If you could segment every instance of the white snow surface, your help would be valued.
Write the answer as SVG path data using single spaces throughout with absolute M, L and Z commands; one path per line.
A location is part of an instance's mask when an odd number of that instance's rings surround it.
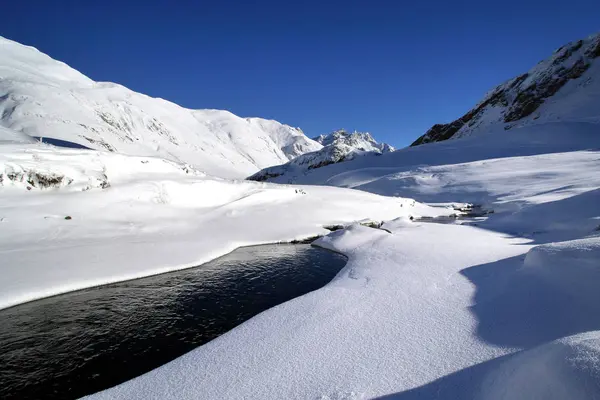
M 85 147 L 141 156 L 155 156 L 192 165 L 208 174 L 230 178 L 243 178 L 263 168 L 284 163 L 304 153 L 319 150 L 322 146 L 304 135 L 301 130 L 275 121 L 256 118 L 241 118 L 227 111 L 217 110 L 189 110 L 162 99 L 152 98 L 113 83 L 95 82 L 63 63 L 55 60 L 33 48 L 0 37 L 0 125 L 47 142 L 69 147 Z
M 332 165 L 304 177 L 304 182 L 317 181 L 363 189 L 381 194 L 411 197 L 441 207 L 454 203 L 478 202 L 496 212 L 485 217 L 442 223 L 410 220 L 406 215 L 386 221 L 382 231 L 356 225 L 321 238 L 315 244 L 347 255 L 350 261 L 331 283 L 323 288 L 266 311 L 211 342 L 142 376 L 91 397 L 102 399 L 221 399 L 225 398 L 264 399 L 556 399 L 600 398 L 600 291 L 597 286 L 600 268 L 600 141 L 597 125 L 586 123 L 566 123 L 524 128 L 499 140 L 497 135 L 457 140 L 403 150 L 383 156 Z
M 262 181 L 285 175 L 288 180 L 294 180 L 297 175 L 304 174 L 309 170 L 340 162 L 348 161 L 361 156 L 378 156 L 385 153 L 393 152 L 395 149 L 391 146 L 385 143 L 378 143 L 368 132 L 357 132 L 349 133 L 344 130 L 339 130 L 327 135 L 321 135 L 313 139 L 324 147 L 319 150 L 303 154 L 282 165 L 273 166 L 263 169 L 249 177 L 250 180 Z
M 344 142 L 350 146 L 362 151 L 372 151 L 382 153 L 394 151 L 395 148 L 386 143 L 378 143 L 369 132 L 361 132 L 355 131 L 351 133 L 348 132 L 344 129 L 340 129 L 328 134 L 323 134 L 312 139 L 324 146 L 334 145 L 337 142 Z
M 320 187 L 285 186 L 245 181 L 231 181 L 210 177 L 186 165 L 158 158 L 126 156 L 107 152 L 58 148 L 42 144 L 9 144 L 0 144 L 0 308 L 55 294 L 101 284 L 140 277 L 197 265 L 227 253 L 240 246 L 301 239 L 327 233 L 323 226 L 350 223 L 368 218 L 382 220 L 409 215 L 440 215 L 451 211 L 421 205 L 409 199 L 389 198 L 354 190 Z
M 196 112 L 130 92 L 117 85 L 96 83 L 31 49 L 4 40 L 1 53 L 17 52 L 19 57 L 0 58 L 3 90 L 10 89 L 0 102 L 5 117 L 0 135 L 0 308 L 79 288 L 159 273 L 200 264 L 240 246 L 297 239 L 327 233 L 314 244 L 348 255 L 347 265 L 327 286 L 261 313 L 222 336 L 161 367 L 90 398 L 111 399 L 486 399 L 600 399 L 600 130 L 595 75 L 596 61 L 581 78 L 569 82 L 540 107 L 556 107 L 558 117 L 523 120 L 506 132 L 502 124 L 489 123 L 475 135 L 344 162 L 271 178 L 289 185 L 226 180 L 208 175 L 239 176 L 237 123 L 250 125 L 276 139 L 280 152 L 304 151 L 305 146 L 287 142 L 287 129 L 267 120 L 239 120 L 221 111 Z M 182 132 L 192 132 L 201 120 L 218 139 L 214 144 L 224 158 L 199 157 L 187 135 L 185 146 L 168 145 L 174 124 L 183 124 Z M 419 216 L 442 217 L 455 212 L 448 206 L 474 202 L 495 213 L 469 220 L 441 218 L 426 221 Z M 34 135 L 117 150 L 131 155 L 82 149 L 65 149 L 32 142 Z M 131 121 L 140 121 L 162 139 L 142 140 L 148 153 L 127 142 L 137 143 Z M 386 221 L 380 230 L 353 224 L 346 229 L 330 233 L 322 226 L 366 220 Z M 86 134 L 103 127 L 96 137 L 104 142 L 79 141 L 64 128 L 83 123 Z M 90 110 L 88 122 L 55 115 L 69 109 Z M 253 155 L 244 152 L 248 170 L 258 167 Z M 572 54 L 592 48 L 592 38 Z M 565 94 L 567 100 L 551 104 Z

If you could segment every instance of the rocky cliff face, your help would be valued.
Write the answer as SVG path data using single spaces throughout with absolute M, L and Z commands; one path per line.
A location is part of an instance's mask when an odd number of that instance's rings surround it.
M 593 111 L 599 107 L 600 69 L 597 60 L 600 56 L 600 33 L 585 39 L 570 43 L 557 49 L 551 57 L 542 61 L 529 71 L 498 86 L 486 95 L 479 104 L 460 118 L 448 124 L 436 124 L 414 142 L 412 146 L 472 135 L 501 125 L 506 131 L 516 126 L 572 117 L 575 104 L 585 106 L 576 111 L 577 117 L 595 121 L 600 113 Z

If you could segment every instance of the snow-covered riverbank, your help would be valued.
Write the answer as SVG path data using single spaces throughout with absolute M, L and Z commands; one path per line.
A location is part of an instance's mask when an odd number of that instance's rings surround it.
M 539 399 L 593 398 L 600 395 L 600 295 L 596 285 L 600 258 L 600 236 L 595 228 L 600 224 L 600 151 L 574 151 L 569 153 L 508 157 L 489 161 L 440 166 L 432 172 L 419 166 L 412 171 L 405 167 L 401 177 L 386 176 L 379 188 L 407 193 L 448 201 L 448 187 L 462 199 L 477 196 L 498 210 L 486 220 L 443 225 L 398 218 L 383 225 L 393 233 L 357 226 L 322 237 L 316 244 L 347 254 L 350 262 L 328 286 L 265 312 L 210 343 L 154 371 L 98 395 L 93 398 L 196 399 L 248 398 L 253 399 L 363 399 L 376 398 L 413 399 L 418 398 Z M 359 169 L 345 173 L 344 180 L 362 179 L 368 171 Z
M 600 291 L 596 290 L 600 255 L 600 152 L 592 149 L 429 166 L 400 166 L 398 170 L 359 168 L 341 174 L 346 185 L 387 194 L 397 194 L 433 202 L 480 201 L 496 211 L 486 219 L 443 224 L 411 221 L 409 217 L 447 215 L 452 209 L 428 206 L 415 201 L 340 188 L 229 181 L 208 177 L 188 167 L 159 159 L 23 144 L 1 145 L 2 196 L 0 202 L 1 306 L 6 306 L 65 291 L 196 265 L 243 245 L 292 240 L 329 233 L 316 244 L 347 254 L 350 262 L 326 287 L 267 311 L 213 341 L 172 362 L 120 386 L 98 394 L 98 398 L 190 399 L 257 398 L 321 399 L 414 398 L 477 398 L 488 399 L 592 397 L 600 395 L 600 334 Z M 368 218 L 386 222 L 383 227 L 391 233 L 357 225 L 331 233 L 323 227 Z
M 241 246 L 302 239 L 328 233 L 326 226 L 372 218 L 380 221 L 408 215 L 435 215 L 448 213 L 452 210 L 428 207 L 411 200 L 385 197 L 348 189 L 296 186 L 284 186 L 243 181 L 230 181 L 209 177 L 186 166 L 155 158 L 135 157 L 85 150 L 60 149 L 42 145 L 0 144 L 0 191 L 0 308 L 55 294 L 101 284 L 140 277 L 197 265 L 223 255 Z

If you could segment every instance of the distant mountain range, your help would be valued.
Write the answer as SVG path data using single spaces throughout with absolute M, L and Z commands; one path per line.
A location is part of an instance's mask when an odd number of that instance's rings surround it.
M 284 164 L 266 168 L 252 175 L 247 179 L 261 181 L 284 175 L 295 175 L 302 174 L 309 170 L 323 167 L 332 164 L 350 160 L 360 156 L 373 156 L 395 151 L 393 147 L 385 143 L 378 143 L 369 133 L 357 132 L 349 133 L 342 129 L 333 132 L 327 135 L 321 135 L 312 139 L 324 146 L 320 150 L 303 154 Z M 291 176 L 289 180 L 293 181 L 295 177 Z
M 372 190 L 374 185 L 390 173 L 392 181 L 396 173 L 409 166 L 445 163 L 468 162 L 490 158 L 575 150 L 595 147 L 600 139 L 600 46 L 600 33 L 585 39 L 573 42 L 559 48 L 547 59 L 540 62 L 529 71 L 498 86 L 485 95 L 481 102 L 460 118 L 450 123 L 435 125 L 409 147 L 375 157 L 345 157 L 343 151 L 327 150 L 329 144 L 336 141 L 330 136 L 322 136 L 314 139 L 325 146 L 320 151 L 305 154 L 281 166 L 267 168 L 253 175 L 251 179 L 281 183 L 316 184 L 368 188 Z M 380 153 L 387 152 L 379 146 Z
M 283 182 L 295 182 L 299 176 L 329 165 L 394 152 L 394 148 L 384 143 L 378 143 L 369 133 L 338 131 L 310 139 L 299 129 L 275 121 L 258 118 L 241 118 L 224 110 L 190 110 L 162 99 L 152 98 L 113 83 L 95 82 L 63 63 L 55 60 L 33 48 L 0 37 L 0 128 L 0 141 L 42 141 L 62 146 L 88 148 L 141 156 L 155 156 L 189 165 L 208 174 L 228 178 L 245 178 Z M 526 73 L 509 80 L 490 91 L 474 108 L 453 122 L 435 125 L 415 141 L 412 146 L 466 137 L 490 134 L 497 135 L 523 127 L 556 122 L 600 123 L 600 41 L 600 33 L 561 47 Z

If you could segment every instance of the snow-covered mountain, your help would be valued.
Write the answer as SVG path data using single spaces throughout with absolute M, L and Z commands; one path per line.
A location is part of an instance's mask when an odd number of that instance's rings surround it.
M 559 121 L 576 121 L 600 122 L 600 113 L 597 108 L 600 103 L 600 64 L 597 60 L 600 56 L 600 32 L 585 39 L 572 42 L 557 49 L 550 58 L 542 61 L 526 73 L 507 81 L 488 92 L 481 102 L 460 118 L 450 123 L 435 125 L 415 141 L 411 146 L 474 135 L 500 127 L 507 130 L 527 125 Z
M 29 136 L 65 146 L 82 147 L 141 156 L 156 156 L 191 165 L 210 174 L 230 178 L 241 178 L 268 166 L 282 164 L 302 154 L 321 149 L 321 145 L 305 136 L 301 130 L 274 121 L 257 118 L 241 118 L 227 111 L 217 110 L 189 110 L 162 99 L 152 98 L 113 83 L 95 82 L 62 62 L 57 61 L 33 48 L 0 37 L 0 125 Z
M 157 111 L 163 125 L 196 113 L 140 96 L 122 101 L 123 87 L 114 93 L 57 63 L 14 65 L 0 68 L 0 77 L 18 70 L 23 80 L 0 81 L 0 88 L 16 86 L 19 90 L 0 99 L 3 105 L 29 90 L 44 93 L 50 98 L 25 98 L 3 119 L 6 125 L 18 113 L 47 112 L 44 116 L 15 117 L 15 125 L 41 121 L 14 131 L 0 124 L 0 309 L 64 292 L 196 266 L 243 246 L 299 240 L 324 235 L 312 244 L 347 255 L 349 263 L 324 287 L 265 311 L 217 339 L 128 382 L 94 395 L 89 399 L 303 399 L 440 398 L 493 400 L 504 399 L 600 399 L 600 106 L 596 37 L 559 50 L 552 61 L 540 63 L 539 71 L 488 95 L 482 106 L 445 141 L 309 168 L 333 157 L 324 155 L 347 141 L 350 134 L 319 138 L 318 151 L 297 157 L 311 161 L 272 181 L 319 184 L 328 186 L 281 185 L 211 177 L 183 164 L 154 157 L 133 156 L 101 151 L 59 148 L 38 143 L 28 129 L 47 127 L 54 133 L 77 123 L 53 115 L 75 98 L 86 107 L 116 100 L 149 107 L 135 116 Z M 12 345 L 11 363 L 0 361 L 14 377 L 12 366 L 36 363 L 23 359 L 21 347 L 10 333 L 25 330 L 33 336 L 43 328 L 20 318 L 9 318 L 17 326 L 0 340 Z M 244 120 L 281 146 L 282 152 L 305 151 L 267 120 Z M 12 390 L 39 388 L 37 380 L 27 379 L 24 385 L 0 385 L 0 397 L 22 398 Z M 75 379 L 94 379 L 105 372 L 83 364 L 67 374 Z M 104 136 L 128 150 L 113 132 L 132 132 L 98 122 Z M 241 155 L 237 137 L 217 147 Z M 478 204 L 487 214 L 464 215 L 470 204 Z M 34 102 L 59 102 L 56 108 L 33 107 Z M 162 299 L 178 304 L 178 294 Z M 42 370 L 51 381 L 54 370 Z M 74 345 L 71 357 L 81 358 Z M 113 307 L 119 317 L 124 308 Z
M 367 132 L 357 132 L 349 133 L 342 129 L 312 139 L 324 146 L 319 150 L 304 154 L 282 165 L 275 166 L 266 168 L 249 177 L 250 180 L 263 181 L 272 178 L 284 175 L 295 175 L 302 174 L 309 170 L 344 161 L 348 161 L 360 156 L 368 156 L 379 155 L 396 150 L 387 143 L 379 143 Z M 289 177 L 291 181 L 295 178 Z
M 268 168 L 256 174 L 251 178 L 278 183 L 319 184 L 356 187 L 382 176 L 395 169 L 401 170 L 407 165 L 467 162 L 514 155 L 518 146 L 520 155 L 529 155 L 594 148 L 600 140 L 600 44 L 600 33 L 582 40 L 570 43 L 556 50 L 550 58 L 539 63 L 527 73 L 506 82 L 490 91 L 474 109 L 450 124 L 436 125 L 409 147 L 379 157 L 357 158 L 345 163 L 328 165 L 323 168 L 302 170 L 291 166 L 317 153 L 310 153 L 283 166 Z M 438 146 L 436 151 L 421 151 L 420 144 L 444 141 L 451 138 L 451 142 L 432 144 Z M 318 137 L 315 141 L 326 143 L 326 137 Z
M 378 143 L 369 132 L 358 132 L 348 133 L 345 129 L 340 129 L 328 134 L 323 134 L 312 139 L 324 146 L 335 145 L 341 146 L 342 144 L 352 148 L 356 151 L 369 152 L 369 151 L 383 153 L 396 150 L 393 147 L 386 143 Z

